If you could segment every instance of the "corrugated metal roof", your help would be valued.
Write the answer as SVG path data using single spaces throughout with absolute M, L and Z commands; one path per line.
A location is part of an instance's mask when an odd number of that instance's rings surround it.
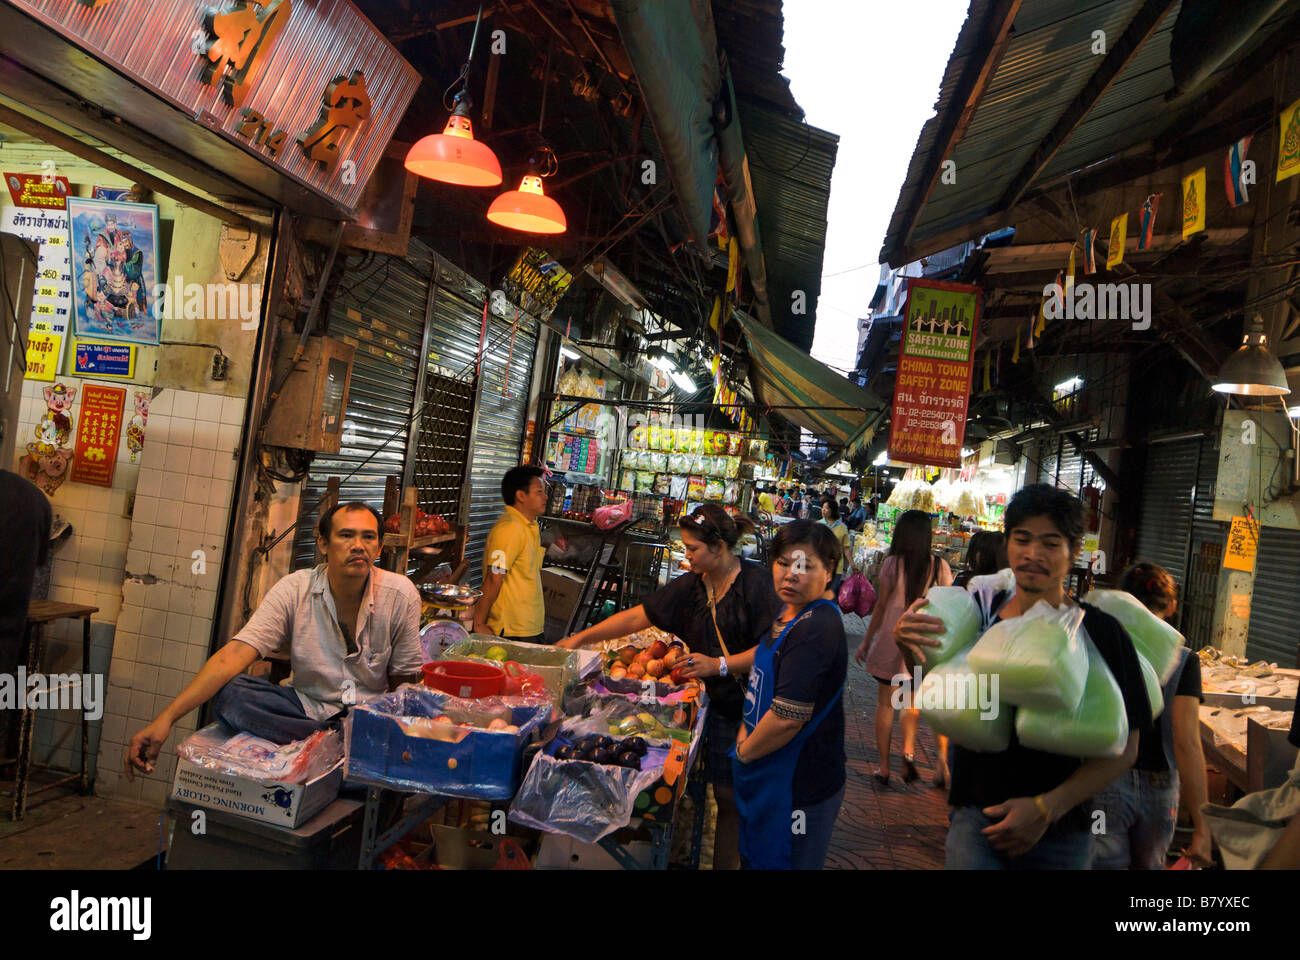
M 965 106 L 956 100 L 963 72 L 971 56 L 985 57 L 989 51 L 976 48 L 997 5 L 991 0 L 974 0 L 942 80 L 936 116 L 923 127 L 881 251 L 881 262 L 904 260 L 903 249 L 998 212 L 1009 187 L 1105 59 L 1092 51 L 1094 31 L 1103 30 L 1111 50 L 1143 5 L 1143 0 L 1025 0 L 1017 15 L 1002 59 L 990 80 L 966 131 L 948 158 L 956 163 L 956 183 L 938 183 L 911 223 L 910 211 L 929 184 L 924 182 L 945 116 Z M 1165 98 L 1174 86 L 1170 65 L 1170 42 L 1182 3 L 1173 4 L 1148 39 L 1028 186 L 1028 190 L 1148 141 L 1181 120 L 1195 96 L 1172 102 Z M 1295 12 L 1296 3 L 1283 8 L 1199 88 L 1209 90 Z
M 839 143 L 839 137 L 777 112 L 741 102 L 739 110 L 756 202 L 763 246 L 773 324 L 782 337 L 807 352 L 812 345 L 821 280 L 831 179 Z M 792 314 L 792 294 L 798 289 L 805 293 L 805 313 Z

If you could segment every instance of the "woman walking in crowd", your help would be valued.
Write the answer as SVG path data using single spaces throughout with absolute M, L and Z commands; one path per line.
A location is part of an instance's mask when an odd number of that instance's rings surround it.
M 907 673 L 902 654 L 894 639 L 894 627 L 902 613 L 933 585 L 949 586 L 953 583 L 952 572 L 946 561 L 931 553 L 931 527 L 929 515 L 922 511 L 910 510 L 903 513 L 896 522 L 890 549 L 881 570 L 877 604 L 855 657 L 878 682 L 875 729 L 880 762 L 874 777 L 882 784 L 888 784 L 890 774 L 890 745 L 893 723 L 893 700 L 898 678 Z M 912 783 L 918 776 L 914 762 L 914 750 L 920 712 L 909 706 L 902 710 L 903 762 L 902 780 Z M 941 773 L 946 783 L 946 773 L 941 769 L 936 772 L 936 783 Z
M 840 614 L 832 602 L 824 598 L 841 551 L 838 541 L 825 525 L 806 520 L 786 524 L 772 540 L 772 581 L 783 606 L 764 641 L 745 653 L 716 659 L 692 654 L 687 659 L 686 675 L 712 677 L 719 673 L 750 672 L 743 723 L 733 749 L 735 794 L 741 820 L 740 847 L 744 866 L 753 869 L 821 869 L 845 791 L 844 715 L 841 697 L 847 674 L 847 647 Z M 803 831 L 791 830 L 795 811 L 802 812 Z
M 836 567 L 830 588 L 833 593 L 837 595 L 840 586 L 843 581 L 848 565 L 851 561 L 850 539 L 847 527 L 840 519 L 840 512 L 834 500 L 827 497 L 821 504 L 820 521 L 830 529 L 840 547 L 839 561 Z
M 1202 697 L 1200 661 L 1186 646 L 1179 649 L 1179 661 L 1162 690 L 1164 711 L 1140 732 L 1135 765 L 1094 798 L 1094 807 L 1105 812 L 1106 830 L 1095 838 L 1093 869 L 1163 869 L 1176 824 L 1180 790 L 1192 815 L 1193 835 L 1185 854 L 1198 866 L 1210 866 L 1212 853 L 1211 835 L 1200 810 L 1207 801 L 1205 761 L 1199 733 L 1199 707 Z M 1177 587 L 1171 575 L 1159 565 L 1140 562 L 1124 573 L 1120 588 L 1135 596 L 1156 615 L 1168 621 L 1177 608 Z
M 692 569 L 646 597 L 642 604 L 624 611 L 559 642 L 559 646 L 574 649 L 623 636 L 653 626 L 681 637 L 699 661 L 738 655 L 753 648 L 766 634 L 781 606 L 768 571 L 756 562 L 741 559 L 735 552 L 742 533 L 753 530 L 752 522 L 742 517 L 733 520 L 719 503 L 705 503 L 679 521 L 682 539 Z M 733 793 L 729 750 L 736 739 L 744 706 L 744 692 L 734 676 L 714 673 L 705 683 L 709 699 L 707 730 L 706 777 L 712 785 L 718 809 L 714 862 L 715 869 L 735 869 L 739 864 L 739 818 Z
M 967 547 L 964 568 L 954 579 L 953 586 L 965 587 L 972 577 L 992 574 L 1007 568 L 1008 562 L 1004 533 L 982 530 L 973 534 Z

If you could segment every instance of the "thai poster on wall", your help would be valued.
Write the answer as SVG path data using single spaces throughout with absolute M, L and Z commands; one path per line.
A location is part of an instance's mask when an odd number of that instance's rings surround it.
M 79 338 L 112 339 L 148 344 L 159 343 L 159 323 L 154 291 L 158 282 L 158 209 L 156 205 L 69 197 L 68 209 L 75 332 Z

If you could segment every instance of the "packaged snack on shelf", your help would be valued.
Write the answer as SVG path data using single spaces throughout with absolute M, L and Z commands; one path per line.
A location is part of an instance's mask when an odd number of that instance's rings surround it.
M 692 500 L 699 501 L 703 499 L 706 482 L 704 476 L 692 475 L 688 479 L 686 500 Z
M 767 441 L 755 439 L 748 442 L 748 457 L 756 459 L 762 459 L 766 456 L 767 448 Z
M 669 456 L 668 461 L 668 470 L 675 474 L 684 474 L 688 473 L 688 469 L 689 459 L 688 455 L 681 453 L 674 453 Z
M 656 476 L 653 490 L 656 494 L 665 496 L 669 494 L 671 482 L 671 475 L 667 473 L 658 473 Z
M 654 489 L 655 477 L 655 473 L 650 470 L 639 470 L 637 474 L 637 491 L 640 492 L 652 493 Z
M 728 444 L 727 455 L 736 457 L 740 457 L 744 444 L 744 437 L 740 434 L 728 434 Z
M 640 450 L 628 448 L 622 451 L 622 467 L 635 469 L 639 468 L 642 454 Z
M 619 489 L 626 492 L 635 492 L 636 488 L 636 471 L 631 469 L 623 469 L 620 473 L 620 480 Z
M 709 452 L 715 455 L 726 455 L 729 445 L 728 434 L 724 431 L 716 430 L 710 432 L 710 437 Z
M 649 468 L 657 472 L 666 472 L 668 469 L 668 454 L 661 452 L 651 452 L 649 455 Z M 646 466 L 645 462 L 643 457 L 642 466 Z
M 729 505 L 733 505 L 737 503 L 739 499 L 740 485 L 739 481 L 734 479 L 725 481 L 723 498 L 723 502 Z
M 648 449 L 655 451 L 660 449 L 661 440 L 660 439 L 661 427 L 657 424 L 651 424 L 649 428 L 649 432 Z
M 727 464 L 725 472 L 725 476 L 732 478 L 739 477 L 741 468 L 741 458 L 738 456 L 727 457 Z
M 724 480 L 711 478 L 705 482 L 704 496 L 705 500 L 715 501 L 721 499 L 725 488 Z
M 678 427 L 675 431 L 676 436 L 675 441 L 675 450 L 681 453 L 693 452 L 695 446 L 694 439 L 694 432 L 692 428 L 684 427 Z
M 669 496 L 677 500 L 683 500 L 686 498 L 688 486 L 688 477 L 681 475 L 671 475 L 670 484 Z
M 675 428 L 665 426 L 660 429 L 660 444 L 658 449 L 664 452 L 671 452 L 675 450 L 675 446 L 676 432 Z
M 630 440 L 632 447 L 638 450 L 643 450 L 648 448 L 649 444 L 649 427 L 645 424 L 638 424 L 632 428 Z

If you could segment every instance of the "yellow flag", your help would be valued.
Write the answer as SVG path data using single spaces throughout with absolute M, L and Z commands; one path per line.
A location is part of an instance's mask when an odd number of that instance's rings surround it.
M 992 350 L 986 352 L 983 370 L 983 391 L 991 391 L 991 364 Z
M 719 328 L 719 322 L 721 311 L 721 297 L 715 297 L 709 321 L 709 325 L 712 330 L 717 332 Z
M 1064 290 L 1065 297 L 1068 299 L 1071 295 L 1075 281 L 1076 271 L 1076 256 L 1077 242 L 1071 246 L 1065 279 Z
M 1018 364 L 1020 351 L 1020 330 L 1018 325 L 1015 337 L 1011 360 L 1012 364 Z
M 730 240 L 728 250 L 728 271 L 725 291 L 730 292 L 734 290 L 736 285 L 736 278 L 739 259 L 739 250 L 738 243 L 734 235 Z
M 1205 229 L 1206 175 L 1206 171 L 1203 167 L 1182 179 L 1183 192 L 1182 237 L 1185 241 L 1192 235 Z
M 1283 110 L 1279 118 L 1280 127 L 1279 134 L 1279 156 L 1276 177 L 1278 183 L 1300 172 L 1300 98 Z
M 1113 220 L 1111 225 L 1107 255 L 1106 268 L 1111 269 L 1123 261 L 1124 249 L 1127 238 L 1127 211 Z

